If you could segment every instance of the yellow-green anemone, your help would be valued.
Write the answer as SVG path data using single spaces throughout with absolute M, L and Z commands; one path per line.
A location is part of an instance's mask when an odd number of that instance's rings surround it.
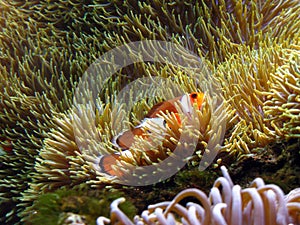
M 112 134 L 108 129 L 110 121 L 109 107 L 104 104 L 104 111 L 97 116 L 98 135 L 106 134 L 106 142 L 95 143 L 90 155 L 79 151 L 74 140 L 73 119 L 71 110 L 73 94 L 79 78 L 93 61 L 108 50 L 128 42 L 150 39 L 163 40 L 179 44 L 206 58 L 214 76 L 224 84 L 223 93 L 227 115 L 221 119 L 228 121 L 228 136 L 223 145 L 222 151 L 235 155 L 251 153 L 253 148 L 278 140 L 299 136 L 299 58 L 299 2 L 295 0 L 283 1 L 276 0 L 260 1 L 221 1 L 182 2 L 134 1 L 119 2 L 115 1 L 91 1 L 86 4 L 76 1 L 35 1 L 27 2 L 15 1 L 1 1 L 0 60 L 0 141 L 11 141 L 13 151 L 1 156 L 0 186 L 1 206 L 1 222 L 15 223 L 19 221 L 17 214 L 30 204 L 37 194 L 65 185 L 74 185 L 90 180 L 100 183 L 109 182 L 91 168 L 91 159 L 97 156 L 98 148 L 108 152 L 113 152 L 110 141 Z M 102 102 L 106 104 L 117 89 L 125 85 L 128 80 L 151 75 L 162 77 L 174 77 L 183 72 L 175 68 L 166 70 L 144 63 L 137 64 L 116 73 L 116 80 L 120 78 L 122 84 L 109 85 L 107 92 L 101 96 Z M 216 119 L 204 109 L 198 113 L 199 120 L 204 118 L 208 127 L 213 127 Z M 188 93 L 190 87 L 188 82 L 179 82 Z M 142 118 L 143 113 L 136 111 L 132 117 Z M 230 88 L 226 86 L 230 80 Z

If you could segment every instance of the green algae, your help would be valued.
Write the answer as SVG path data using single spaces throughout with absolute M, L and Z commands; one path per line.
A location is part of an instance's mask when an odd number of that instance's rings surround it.
M 27 220 L 26 224 L 31 225 L 36 225 L 41 224 L 46 225 L 63 224 L 63 220 L 69 215 L 78 215 L 88 224 L 96 224 L 96 219 L 100 216 L 110 217 L 110 205 L 112 201 L 120 197 L 124 196 L 124 193 L 115 189 L 111 189 L 105 188 L 101 190 L 91 189 L 85 187 L 80 189 L 76 188 L 72 189 L 62 188 L 50 193 L 46 193 L 39 196 L 32 206 L 32 214 Z M 135 207 L 129 200 L 120 205 L 120 209 L 131 219 L 137 212 Z

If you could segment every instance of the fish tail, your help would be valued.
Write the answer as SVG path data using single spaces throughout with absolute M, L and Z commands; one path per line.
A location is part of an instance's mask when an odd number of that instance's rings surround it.
M 113 166 L 116 165 L 117 160 L 119 160 L 120 156 L 119 154 L 111 154 L 107 155 L 104 155 L 100 157 L 99 161 L 99 165 L 101 172 L 107 173 L 107 174 L 112 176 L 116 176 L 118 175 L 116 171 L 114 169 L 113 171 Z

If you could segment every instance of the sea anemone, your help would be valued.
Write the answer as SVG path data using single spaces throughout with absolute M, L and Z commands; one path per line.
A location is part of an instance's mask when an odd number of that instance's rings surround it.
M 234 112 L 229 124 L 230 129 L 229 136 L 225 141 L 225 150 L 230 154 L 251 154 L 256 148 L 265 146 L 276 141 L 284 140 L 299 136 L 299 86 L 299 49 L 296 47 L 284 48 L 281 46 L 275 45 L 274 47 L 266 48 L 260 48 L 257 50 L 249 51 L 245 49 L 243 55 L 234 55 L 227 61 L 219 66 L 217 70 L 217 75 L 223 85 L 224 96 L 228 101 Z
M 19 220 L 17 215 L 34 200 L 39 193 L 50 191 L 61 186 L 72 186 L 88 181 L 97 186 L 106 182 L 110 183 L 111 179 L 99 173 L 92 166 L 100 151 L 113 152 L 110 141 L 113 134 L 109 130 L 110 116 L 117 112 L 109 112 L 114 94 L 130 81 L 145 75 L 179 79 L 184 72 L 177 68 L 147 63 L 137 63 L 117 72 L 104 93 L 99 93 L 103 109 L 97 117 L 95 135 L 106 136 L 102 143 L 90 143 L 94 147 L 90 154 L 81 151 L 76 144 L 73 125 L 78 120 L 72 112 L 73 96 L 80 77 L 93 61 L 107 51 L 117 46 L 134 41 L 149 39 L 169 41 L 188 48 L 200 56 L 205 56 L 210 68 L 218 73 L 225 84 L 229 60 L 235 67 L 234 57 L 262 53 L 263 49 L 270 49 L 284 53 L 277 71 L 267 76 L 275 82 L 267 90 L 259 89 L 262 95 L 266 96 L 263 110 L 268 117 L 262 121 L 256 109 L 261 107 L 255 96 L 249 100 L 231 95 L 232 90 L 224 89 L 224 101 L 237 106 L 239 102 L 247 102 L 243 106 L 255 112 L 254 117 L 244 114 L 241 107 L 226 109 L 227 115 L 221 120 L 228 120 L 231 129 L 230 136 L 225 142 L 224 153 L 230 149 L 237 155 L 251 152 L 251 148 L 282 138 L 299 137 L 299 122 L 297 101 L 299 102 L 297 57 L 299 28 L 299 1 L 248 1 L 244 4 L 232 1 L 211 2 L 203 1 L 194 3 L 182 2 L 144 2 L 128 1 L 124 4 L 119 1 L 82 3 L 74 0 L 53 2 L 49 1 L 32 1 L 28 2 L 13 0 L 15 1 L 1 1 L 0 36 L 0 145 L 12 149 L 0 156 L 0 184 L 1 208 L 0 222 L 14 223 Z M 204 116 L 203 112 L 212 113 L 204 107 L 202 112 L 198 112 L 199 120 L 204 118 L 208 129 L 204 133 L 202 142 L 207 144 L 207 139 L 218 138 L 211 129 L 216 127 L 217 119 L 223 114 Z M 187 82 L 180 82 L 186 91 L 198 89 Z M 137 109 L 134 116 L 140 119 L 143 115 L 142 110 Z M 138 107 L 151 108 L 153 102 L 147 102 Z M 203 155 L 203 148 L 199 149 L 195 162 Z M 274 62 L 265 55 L 265 60 L 256 64 Z M 255 124 L 251 126 L 247 120 L 249 116 Z M 245 130 L 250 135 L 250 139 L 242 135 Z M 91 118 L 83 113 L 86 122 Z M 243 79 L 249 79 L 245 72 Z M 285 74 L 287 65 L 290 70 Z M 281 107 L 275 107 L 283 102 Z M 215 105 L 210 101 L 209 106 Z M 253 126 L 255 132 L 250 131 Z M 259 140 L 258 145 L 254 141 Z
M 99 102 L 95 115 L 92 110 L 87 110 L 85 106 L 75 109 L 78 112 L 70 111 L 69 115 L 59 114 L 51 121 L 59 128 L 50 131 L 44 141 L 44 145 L 37 158 L 35 166 L 34 181 L 31 188 L 32 190 L 47 191 L 53 190 L 61 186 L 73 186 L 83 182 L 87 182 L 101 186 L 105 183 L 117 183 L 121 181 L 101 171 L 98 167 L 98 160 L 101 155 L 106 154 L 112 154 L 118 152 L 112 145 L 111 141 L 116 134 L 113 128 L 113 122 L 121 126 L 120 118 L 123 113 L 122 104 L 113 103 L 115 107 L 112 109 L 110 103 Z M 135 165 L 141 166 L 142 171 L 143 166 L 155 164 L 164 159 L 179 145 L 185 146 L 192 144 L 181 138 L 182 132 L 179 127 L 181 126 L 172 114 L 162 116 L 169 122 L 170 126 L 167 132 L 168 139 L 162 142 L 159 138 L 154 146 L 152 157 L 141 162 L 140 158 L 144 150 L 151 147 L 147 141 L 143 139 L 139 140 L 130 150 L 132 151 L 132 158 L 124 157 L 119 161 L 119 165 L 115 165 L 115 170 L 124 170 L 124 177 L 133 175 L 129 170 L 130 166 Z M 197 154 L 201 157 L 204 149 L 203 146 L 212 151 L 217 151 L 217 146 L 220 145 L 220 133 L 225 131 L 225 127 L 217 126 L 216 121 L 220 124 L 222 120 L 226 123 L 224 113 L 226 113 L 226 109 L 217 111 L 218 107 L 216 99 L 213 102 L 208 95 L 202 109 L 194 111 L 193 121 L 194 127 L 197 121 L 201 121 L 198 127 L 186 132 L 191 132 L 185 135 L 191 136 L 195 141 L 193 151 L 200 143 L 202 147 L 198 149 Z M 140 103 L 143 107 L 138 105 L 134 108 L 138 111 L 133 111 L 134 115 L 144 115 L 139 111 L 149 104 L 153 104 L 153 99 L 151 103 Z M 136 118 L 135 123 L 142 118 Z M 186 89 L 182 83 L 181 86 Z
M 53 115 L 68 108 L 69 98 L 72 94 L 73 81 L 76 80 L 76 72 L 69 76 L 64 76 L 64 74 L 69 74 L 72 69 L 71 63 L 66 66 L 65 62 L 69 61 L 70 57 L 67 51 L 62 50 L 54 37 L 48 34 L 56 31 L 43 24 L 39 23 L 30 17 L 25 10 L 17 7 L 9 7 L 9 3 L 1 2 L 1 12 L 3 16 L 1 19 L 1 41 L 0 90 L 1 88 L 0 101 L 0 134 L 1 146 L 9 141 L 11 150 L 0 156 L 1 158 L 1 209 L 1 221 L 14 223 L 16 218 L 14 217 L 22 206 L 20 206 L 22 192 L 28 188 L 28 184 L 31 180 L 30 174 L 34 171 L 35 158 L 42 147 L 43 138 L 47 136 L 47 132 L 51 129 Z
M 143 211 L 141 215 L 135 217 L 133 223 L 117 206 L 126 200 L 123 197 L 114 201 L 111 205 L 111 214 L 110 219 L 103 217 L 97 218 L 97 225 L 108 224 L 191 224 L 270 224 L 300 224 L 300 188 L 292 190 L 289 194 L 285 196 L 282 190 L 277 186 L 273 184 L 265 184 L 261 178 L 254 179 L 248 187 L 243 189 L 238 185 L 234 185 L 226 169 L 223 165 L 221 168 L 223 175 L 216 180 L 208 196 L 203 191 L 193 188 L 184 190 L 174 197 L 172 201 L 161 202 L 148 206 L 148 210 Z M 185 207 L 179 203 L 186 199 L 189 201 L 193 200 L 195 202 L 188 202 Z

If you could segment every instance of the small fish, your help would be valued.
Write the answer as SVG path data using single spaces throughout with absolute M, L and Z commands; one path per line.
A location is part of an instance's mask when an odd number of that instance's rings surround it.
M 114 145 L 122 149 L 122 153 L 116 153 L 108 155 L 104 155 L 100 157 L 99 166 L 102 171 L 112 176 L 116 176 L 117 175 L 112 168 L 112 165 L 116 165 L 116 161 L 120 158 L 121 155 L 131 156 L 131 152 L 128 150 L 134 142 L 137 135 L 143 138 L 148 138 L 150 133 L 157 132 L 162 132 L 163 135 L 167 128 L 167 124 L 165 120 L 158 115 L 165 114 L 174 113 L 179 123 L 181 122 L 178 111 L 175 104 L 178 100 L 180 102 L 180 106 L 182 110 L 185 115 L 189 115 L 193 109 L 193 105 L 196 104 L 199 110 L 203 104 L 204 98 L 204 93 L 198 92 L 193 92 L 188 94 L 169 100 L 161 102 L 153 106 L 139 125 L 130 130 L 125 131 L 114 137 L 112 141 Z M 159 129 L 155 129 L 156 126 Z
M 197 104 L 198 109 L 200 109 L 202 105 L 204 98 L 204 93 L 192 92 L 192 93 L 159 103 L 153 106 L 150 110 L 141 124 L 131 130 L 126 131 L 121 133 L 115 137 L 114 136 L 113 142 L 116 146 L 122 149 L 129 149 L 134 141 L 134 136 L 143 136 L 147 135 L 143 130 L 149 126 L 150 121 L 155 124 L 162 128 L 166 128 L 166 122 L 162 118 L 158 117 L 161 113 L 174 113 L 179 123 L 180 122 L 180 118 L 177 110 L 175 104 L 178 100 L 179 101 L 184 114 L 190 114 L 194 104 Z

